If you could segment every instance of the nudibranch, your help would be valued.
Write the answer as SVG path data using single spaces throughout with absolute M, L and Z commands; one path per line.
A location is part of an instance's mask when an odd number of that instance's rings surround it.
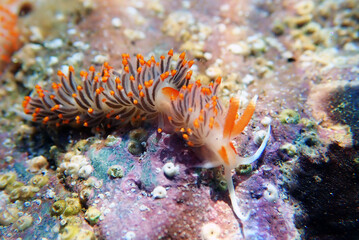
M 233 144 L 232 140 L 240 134 L 249 122 L 254 112 L 257 97 L 253 98 L 240 118 L 238 114 L 239 102 L 238 98 L 231 98 L 228 109 L 223 107 L 217 96 L 218 88 L 222 78 L 217 79 L 205 87 L 198 81 L 190 83 L 192 73 L 190 69 L 194 62 L 185 60 L 185 53 L 180 54 L 178 61 L 172 64 L 173 50 L 169 50 L 167 57 L 161 56 L 158 62 L 153 56 L 148 60 L 138 53 L 136 62 L 132 63 L 129 54 L 122 54 L 122 69 L 114 70 L 108 63 L 104 64 L 101 72 L 96 74 L 94 66 L 89 68 L 89 72 L 81 71 L 80 75 L 82 84 L 78 85 L 74 75 L 74 68 L 70 66 L 68 76 L 59 71 L 58 75 L 60 79 L 59 83 L 52 83 L 52 91 L 48 91 L 39 86 L 35 86 L 36 92 L 31 97 L 27 96 L 23 102 L 24 112 L 32 116 L 32 121 L 55 126 L 66 124 L 89 127 L 104 127 L 123 126 L 141 121 L 150 121 L 158 123 L 158 133 L 162 132 L 165 124 L 169 124 L 173 131 L 179 134 L 193 150 L 199 158 L 204 159 L 204 164 L 196 167 L 211 168 L 223 165 L 233 209 L 236 215 L 241 219 L 246 218 L 240 211 L 235 194 L 231 171 L 241 164 L 249 164 L 259 158 L 267 143 L 270 135 L 270 127 L 260 147 L 253 156 L 245 158 L 239 157 Z

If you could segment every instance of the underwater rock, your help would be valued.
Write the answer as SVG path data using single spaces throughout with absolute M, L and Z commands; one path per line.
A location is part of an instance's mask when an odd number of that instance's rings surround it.
M 346 83 L 344 80 L 339 82 L 320 84 L 314 87 L 311 94 L 308 98 L 308 102 L 311 106 L 313 110 L 313 115 L 317 121 L 322 121 L 317 132 L 322 136 L 321 138 L 327 143 L 336 143 L 343 147 L 348 147 L 358 144 L 358 131 L 359 117 L 357 113 L 359 108 L 359 105 L 356 97 L 359 93 L 359 85 L 352 83 Z
M 41 1 L 32 2 L 12 1 L 19 6 L 18 27 L 24 31 L 24 46 L 12 58 L 3 76 L 0 92 L 1 121 L 0 138 L 0 207 L 6 219 L 0 219 L 2 233 L 10 238 L 85 239 L 176 239 L 338 239 L 358 236 L 357 211 L 358 153 L 357 88 L 358 44 L 357 3 L 351 0 L 339 1 L 329 0 L 274 4 L 270 1 L 150 1 L 80 1 L 60 0 L 56 5 Z M 272 126 L 272 136 L 263 156 L 255 162 L 237 167 L 233 180 L 240 210 L 248 218 L 240 219 L 234 217 L 221 168 L 206 171 L 196 168 L 201 161 L 181 139 L 163 132 L 160 136 L 152 126 L 135 124 L 129 128 L 89 129 L 64 127 L 53 129 L 30 123 L 22 118 L 21 99 L 35 84 L 52 87 L 49 81 L 59 68 L 67 73 L 70 64 L 79 70 L 91 63 L 98 65 L 109 59 L 116 69 L 122 64 L 118 53 L 127 52 L 134 59 L 139 49 L 148 57 L 161 55 L 170 47 L 186 51 L 194 59 L 193 79 L 203 78 L 209 85 L 219 73 L 225 82 L 218 92 L 224 102 L 241 91 L 241 105 L 245 105 L 251 95 L 259 95 L 254 119 L 232 144 L 240 156 L 246 157 L 253 153 L 263 138 L 263 126 Z M 32 226 L 22 231 L 13 231 L 20 216 L 32 216 Z M 157 185 L 166 189 L 166 198 L 155 199 L 150 195 Z M 10 216 L 7 212 L 15 206 L 22 210 Z M 93 218 L 84 214 L 93 210 L 91 206 L 98 208 Z M 16 142 L 11 135 L 16 132 Z
M 300 161 L 298 168 L 292 173 L 295 184 L 291 184 L 289 188 L 289 192 L 302 206 L 301 213 L 296 214 L 296 223 L 298 227 L 303 227 L 304 225 L 308 228 L 303 237 L 315 236 L 330 237 L 336 236 L 339 238 L 350 238 L 358 235 L 356 218 L 357 214 L 354 210 L 357 205 L 357 196 L 359 191 L 356 186 L 358 179 L 358 169 L 354 160 L 358 154 L 352 149 L 342 149 L 341 147 L 332 145 L 326 154 L 328 158 L 327 162 L 322 162 L 319 165 L 305 160 Z
M 352 84 L 348 84 L 330 93 L 328 104 L 328 115 L 333 119 L 335 119 L 341 123 L 349 126 L 351 130 L 353 139 L 353 145 L 359 145 L 359 85 Z

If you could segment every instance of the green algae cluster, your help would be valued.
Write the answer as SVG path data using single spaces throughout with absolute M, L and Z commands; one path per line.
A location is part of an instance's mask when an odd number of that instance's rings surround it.
M 63 200 L 59 200 L 55 202 L 54 202 L 52 206 L 51 211 L 52 214 L 57 216 L 61 215 L 64 211 L 66 206 L 66 202 Z
M 146 130 L 142 128 L 138 128 L 131 131 L 129 135 L 130 140 L 127 147 L 128 150 L 132 155 L 137 156 L 143 153 L 146 149 L 145 143 L 147 140 L 148 134 Z
M 95 225 L 99 220 L 101 215 L 100 209 L 99 211 L 97 208 L 90 206 L 92 207 L 89 207 L 85 214 L 85 218 L 91 225 Z
M 61 239 L 66 240 L 70 240 L 76 238 L 76 234 L 77 236 L 80 230 L 80 228 L 76 226 L 66 226 L 63 230 L 60 236 L 61 236 Z
M 298 124 L 300 120 L 300 116 L 295 110 L 289 109 L 284 109 L 278 116 L 278 117 L 281 123 L 292 124 Z
M 124 172 L 121 166 L 119 165 L 114 165 L 110 167 L 109 168 L 107 172 L 110 177 L 115 178 L 122 178 L 124 176 Z
M 41 188 L 47 184 L 49 180 L 47 176 L 40 175 L 36 175 L 32 177 L 29 181 L 29 185 L 32 185 L 30 186 Z
M 14 172 L 8 172 L 0 175 L 0 191 L 4 191 L 4 193 L 8 195 L 8 199 L 13 203 L 7 203 L 0 211 L 0 227 L 6 227 L 12 225 L 14 230 L 18 232 L 24 231 L 33 225 L 34 220 L 32 215 L 27 213 L 20 212 L 18 205 L 23 203 L 20 201 L 27 201 L 32 199 L 39 190 L 47 184 L 49 180 L 47 176 L 41 175 L 34 175 L 26 184 L 17 180 L 17 174 Z
M 87 151 L 88 151 L 88 150 L 95 140 L 95 138 L 91 137 L 90 138 L 84 139 L 81 140 L 77 142 L 73 148 L 80 153 Z
M 89 240 L 96 239 L 93 231 L 81 228 L 83 224 L 83 219 L 78 215 L 81 213 L 82 207 L 80 202 L 80 198 L 74 197 L 66 197 L 68 198 L 58 200 L 54 202 L 51 208 L 51 215 L 61 218 L 60 224 L 61 225 L 59 239 L 68 240 L 74 240 L 72 239 L 80 240 L 85 239 Z M 94 225 L 98 222 L 101 215 L 100 211 L 94 207 L 89 207 L 85 214 L 85 218 L 89 224 Z
M 13 224 L 14 228 L 18 230 L 19 231 L 23 231 L 32 226 L 33 222 L 33 218 L 32 216 L 27 214 L 20 216 L 20 212 L 17 207 L 12 205 L 7 205 L 0 213 L 0 226 L 8 226 L 12 224 Z
M 321 142 L 321 140 L 316 132 L 312 131 L 305 131 L 297 138 L 296 143 L 297 146 L 301 155 L 315 162 L 325 162 L 327 161 L 327 157 L 325 155 L 326 150 L 326 146 Z
M 85 229 L 83 229 L 78 226 L 69 225 L 69 226 L 64 227 L 60 234 L 60 239 L 63 240 L 94 240 L 96 239 L 95 235 L 92 231 Z
M 80 196 L 80 200 L 82 203 L 86 203 L 89 199 L 93 191 L 94 190 L 90 187 L 84 187 L 80 192 L 79 198 Z
M 238 176 L 239 175 L 246 175 L 251 173 L 252 172 L 252 168 L 251 164 L 246 164 L 242 165 L 239 165 L 235 170 Z
M 280 150 L 287 154 L 288 156 L 293 157 L 297 154 L 297 149 L 296 145 L 295 145 L 291 143 L 287 143 L 283 144 L 280 148 Z
M 40 188 L 31 186 L 21 186 L 12 190 L 10 194 L 10 199 L 13 203 L 14 202 L 17 200 L 27 200 L 33 197 L 36 193 L 40 191 Z
M 81 228 L 83 224 L 83 219 L 79 216 L 80 212 L 81 214 L 82 206 L 80 202 L 80 198 L 74 197 L 66 197 L 68 198 L 58 200 L 52 204 L 51 211 L 51 215 L 61 218 L 60 224 L 61 225 L 59 239 L 68 240 L 74 240 L 72 239 L 80 240 L 84 239 L 89 240 L 96 239 L 93 231 Z M 93 207 L 91 207 L 86 211 L 85 218 L 92 226 L 97 223 L 101 214 L 100 211 Z
M 17 207 L 10 206 L 6 206 L 0 213 L 0 225 L 3 226 L 7 226 L 15 222 L 16 222 L 19 217 L 18 215 L 19 211 Z
M 301 118 L 299 122 L 299 124 L 302 124 L 304 128 L 305 127 L 307 129 L 312 129 L 316 128 L 317 124 L 314 121 L 307 118 Z
M 227 185 L 227 181 L 226 181 L 225 177 L 222 172 L 222 168 L 216 168 L 212 171 L 214 171 L 214 176 L 215 188 L 219 190 L 220 191 L 226 191 L 228 187 Z
M 18 230 L 20 231 L 24 231 L 25 230 L 31 226 L 32 226 L 33 222 L 33 220 L 32 216 L 28 215 L 24 215 L 22 216 L 14 223 L 14 227 Z
M 0 190 L 2 190 L 7 186 L 11 184 L 16 181 L 16 177 L 17 178 L 15 173 L 13 172 L 8 172 L 10 173 L 6 173 L 2 175 L 0 175 Z

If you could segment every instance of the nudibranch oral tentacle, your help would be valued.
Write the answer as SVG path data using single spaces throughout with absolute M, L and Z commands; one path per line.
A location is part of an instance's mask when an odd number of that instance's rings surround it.
M 37 85 L 32 96 L 27 96 L 23 102 L 24 112 L 32 117 L 33 121 L 49 125 L 58 126 L 65 124 L 89 127 L 106 127 L 123 126 L 141 121 L 147 121 L 158 122 L 158 132 L 161 133 L 165 127 L 169 127 L 183 138 L 188 146 L 192 148 L 198 157 L 205 161 L 198 167 L 211 168 L 223 165 L 233 210 L 238 218 L 245 219 L 245 215 L 240 212 L 232 179 L 231 171 L 239 165 L 251 163 L 260 157 L 265 148 L 270 136 L 270 127 L 260 147 L 253 156 L 245 158 L 239 157 L 236 150 L 231 141 L 241 133 L 252 118 L 255 108 L 257 96 L 252 99 L 239 119 L 238 113 L 239 103 L 238 98 L 231 98 L 228 109 L 222 105 L 217 93 L 221 81 L 220 77 L 205 87 L 199 80 L 189 83 L 193 73 L 190 69 L 194 62 L 185 60 L 185 53 L 180 54 L 177 62 L 172 69 L 173 50 L 169 50 L 167 56 L 161 56 L 157 63 L 153 56 L 147 61 L 139 53 L 133 62 L 128 54 L 122 54 L 122 69 L 116 70 L 106 62 L 99 73 L 95 73 L 95 68 L 91 66 L 88 72 L 84 71 L 80 72 L 82 84 L 78 85 L 74 75 L 74 68 L 70 66 L 68 75 L 58 71 L 59 83 L 52 83 L 52 91 L 45 90 Z

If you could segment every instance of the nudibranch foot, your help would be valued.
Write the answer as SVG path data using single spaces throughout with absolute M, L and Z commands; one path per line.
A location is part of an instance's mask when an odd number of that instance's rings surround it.
M 241 211 L 238 204 L 238 199 L 235 194 L 235 190 L 234 185 L 232 179 L 232 174 L 230 169 L 225 169 L 225 178 L 227 182 L 227 185 L 232 206 L 233 211 L 238 218 L 242 221 L 246 221 L 249 217 L 248 213 L 247 215 L 241 212 Z
M 239 207 L 236 195 L 235 194 L 235 189 L 232 178 L 232 174 L 231 173 L 232 169 L 225 167 L 225 178 L 227 182 L 228 189 L 231 202 L 232 206 L 232 208 L 236 216 L 243 222 L 248 220 L 250 216 L 251 210 L 246 213 L 242 213 Z M 240 160 L 240 165 L 246 164 L 250 164 L 257 160 L 260 157 L 264 150 L 266 146 L 270 136 L 270 131 L 271 129 L 269 125 L 266 136 L 263 140 L 260 147 L 259 148 L 254 155 L 251 156 L 246 158 L 239 158 Z

